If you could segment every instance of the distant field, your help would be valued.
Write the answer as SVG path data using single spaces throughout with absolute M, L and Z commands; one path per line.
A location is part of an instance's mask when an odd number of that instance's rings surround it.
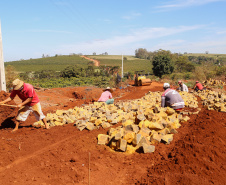
M 86 67 L 90 61 L 80 57 L 81 56 L 75 55 L 71 56 L 63 56 L 51 57 L 35 59 L 26 60 L 9 62 L 5 62 L 5 66 L 10 65 L 14 66 L 17 71 L 20 72 L 37 71 L 48 70 L 61 71 L 68 66 L 75 65 Z
M 90 61 L 77 55 L 63 55 L 65 56 L 60 56 L 43 58 L 26 60 L 17 61 L 9 62 L 5 62 L 5 66 L 10 65 L 14 66 L 17 72 L 22 72 L 37 71 L 48 70 L 61 71 L 67 67 L 68 66 L 74 65 L 78 65 L 80 67 L 87 67 L 87 66 L 90 62 Z M 123 69 L 124 73 L 129 72 L 139 71 L 143 70 L 147 73 L 153 74 L 152 69 L 152 63 L 148 60 L 135 58 L 134 56 L 130 56 L 126 55 L 124 56 L 127 60 L 123 59 Z M 119 66 L 120 68 L 119 74 L 120 72 L 121 74 L 122 60 L 122 55 L 88 55 L 87 57 L 98 60 L 100 61 L 100 65 L 113 66 Z M 210 54 L 188 53 L 190 54 L 186 54 L 186 56 L 197 56 L 214 57 L 218 57 L 224 59 L 222 60 L 226 60 L 226 54 Z
M 98 60 L 103 59 L 111 59 L 122 60 L 122 55 L 87 55 L 87 57 Z M 138 59 L 134 57 L 136 56 L 126 55 L 124 56 L 123 54 L 123 58 L 126 57 L 128 61 L 129 60 L 136 60 Z
M 226 54 L 211 54 L 197 53 L 189 53 L 187 54 L 183 54 L 186 56 L 196 56 L 196 57 L 200 56 L 211 57 L 215 57 L 213 58 L 218 57 L 226 58 Z
M 73 55 L 71 56 L 63 56 L 51 57 L 35 59 L 26 60 L 9 62 L 5 62 L 5 66 L 10 65 L 14 66 L 17 72 L 22 72 L 37 71 L 48 70 L 61 71 L 68 66 L 75 65 L 77 65 L 81 67 L 87 67 L 87 66 L 90 62 L 90 61 L 77 55 Z M 152 73 L 152 65 L 150 61 L 148 60 L 138 59 L 132 56 L 124 56 L 128 59 L 123 61 L 124 65 L 123 66 L 124 72 L 129 72 L 129 71 L 133 72 L 137 70 L 144 70 L 148 72 Z M 94 55 L 96 56 L 87 56 L 90 58 L 96 59 L 100 61 L 100 65 L 113 66 L 122 66 L 122 56 L 118 55 L 105 55 L 107 56 L 99 55 L 101 56 Z

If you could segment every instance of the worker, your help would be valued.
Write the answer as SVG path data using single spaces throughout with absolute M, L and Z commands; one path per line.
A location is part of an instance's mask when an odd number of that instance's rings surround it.
M 14 99 L 17 94 L 22 101 L 23 102 L 16 105 L 19 109 L 16 119 L 15 124 L 15 128 L 11 131 L 13 132 L 17 131 L 20 123 L 23 121 L 25 121 L 30 113 L 31 111 L 34 114 L 37 120 L 42 120 L 42 121 L 44 124 L 46 129 L 49 129 L 45 116 L 42 111 L 39 99 L 35 91 L 33 86 L 31 84 L 25 83 L 21 80 L 17 79 L 12 82 L 13 88 L 13 89 L 9 97 L 3 101 L 0 102 L 0 104 L 4 104 Z
M 112 92 L 113 92 L 111 88 L 109 87 L 107 87 L 107 88 L 102 91 L 104 91 L 101 95 L 98 101 L 99 102 L 105 102 L 107 104 L 113 104 L 114 103 L 114 99 L 112 97 Z
M 199 91 L 200 89 L 200 91 L 204 90 L 203 86 L 200 82 L 199 84 L 199 81 L 196 81 L 196 85 L 195 83 L 194 89 L 195 91 Z
M 165 91 L 162 95 L 161 98 L 161 107 L 170 107 L 177 111 L 182 110 L 180 109 L 184 108 L 184 101 L 179 93 L 175 90 L 170 88 L 170 84 L 168 83 L 164 83 L 163 87 Z
M 179 86 L 178 90 L 188 92 L 188 88 L 180 79 L 178 82 Z

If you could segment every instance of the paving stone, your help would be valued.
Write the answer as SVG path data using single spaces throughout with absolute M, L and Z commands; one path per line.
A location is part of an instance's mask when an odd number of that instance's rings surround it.
M 151 136 L 150 140 L 152 144 L 157 144 L 161 142 L 161 140 L 162 136 L 157 133 L 155 133 Z
M 140 134 L 136 134 L 133 140 L 132 141 L 133 146 L 137 146 L 140 141 L 142 137 L 142 135 Z
M 109 136 L 104 134 L 99 134 L 98 137 L 98 144 L 100 144 L 104 145 L 108 144 L 109 140 Z
M 117 142 L 117 150 L 119 150 L 123 152 L 125 152 L 127 148 L 127 140 L 123 139 L 119 139 Z
M 155 150 L 155 146 L 153 145 L 149 145 L 145 143 L 142 144 L 143 150 L 143 152 L 146 153 L 153 153 Z
M 125 131 L 125 135 L 124 133 L 123 139 L 124 139 L 129 143 L 131 143 L 135 137 L 135 133 L 132 131 Z
M 162 135 L 161 141 L 166 144 L 170 144 L 171 141 L 172 143 L 173 139 L 173 134 L 167 134 L 163 136 Z

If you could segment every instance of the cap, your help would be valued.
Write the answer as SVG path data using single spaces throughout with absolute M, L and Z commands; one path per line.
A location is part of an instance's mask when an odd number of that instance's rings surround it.
M 164 83 L 163 87 L 165 88 L 169 88 L 170 86 L 170 84 L 168 83 Z

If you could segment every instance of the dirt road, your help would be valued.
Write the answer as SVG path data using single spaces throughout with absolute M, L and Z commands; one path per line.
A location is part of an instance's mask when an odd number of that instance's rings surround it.
M 80 56 L 82 57 L 93 62 L 94 64 L 94 66 L 100 66 L 100 61 L 86 57 L 87 56 Z
M 68 184 L 66 185 L 79 184 L 111 185 L 120 184 L 151 184 L 158 185 L 162 184 L 173 185 L 178 184 L 204 185 L 213 184 L 222 185 L 226 184 L 226 153 L 225 149 L 226 145 L 226 128 L 225 113 L 213 111 L 209 111 L 202 108 L 198 115 L 192 115 L 190 120 L 182 124 L 170 145 L 160 144 L 156 145 L 156 151 L 150 154 L 136 153 L 130 155 L 123 153 L 111 151 L 107 146 L 97 145 L 97 134 L 107 134 L 108 129 L 102 129 L 91 131 L 85 130 L 81 132 L 72 124 L 62 126 L 54 127 L 49 130 L 39 128 L 35 128 L 31 126 L 35 119 L 32 114 L 25 123 L 24 122 L 16 133 L 10 133 L 14 126 L 12 121 L 16 113 L 15 107 L 0 107 L 0 130 L 1 134 L 0 139 L 0 184 L 9 185 L 13 184 L 22 185 L 50 185 Z M 37 92 L 40 98 L 44 113 L 54 112 L 58 109 L 67 109 L 87 103 L 91 103 L 100 96 L 102 89 L 91 87 L 71 87 L 69 88 L 60 88 Z M 140 98 L 149 91 L 162 91 L 162 84 L 155 82 L 151 86 L 137 87 L 129 87 L 125 89 L 118 89 L 113 92 L 113 96 L 116 97 L 116 101 Z M 9 95 L 9 94 L 2 92 L 0 94 L 0 101 Z

